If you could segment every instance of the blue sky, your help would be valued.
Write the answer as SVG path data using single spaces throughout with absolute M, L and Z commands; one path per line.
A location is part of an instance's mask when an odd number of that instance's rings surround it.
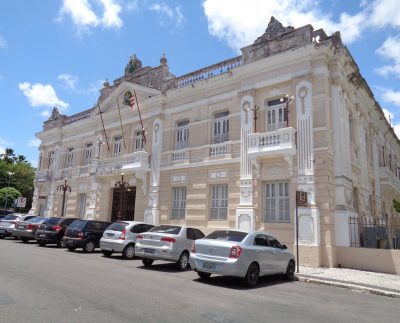
M 135 53 L 145 66 L 157 66 L 161 57 L 165 52 L 171 72 L 178 76 L 238 55 L 240 48 L 251 43 L 264 32 L 272 14 L 285 25 L 299 27 L 311 23 L 315 29 L 322 28 L 329 34 L 338 30 L 381 106 L 389 117 L 395 130 L 400 136 L 400 0 L 394 0 L 203 0 L 167 0 L 3 0 L 0 6 L 0 154 L 7 147 L 13 148 L 17 154 L 24 154 L 35 166 L 38 156 L 36 133 L 41 131 L 43 121 L 47 120 L 53 106 L 58 106 L 64 114 L 70 115 L 92 107 L 96 101 L 104 79 L 111 81 L 122 75 L 130 56 Z

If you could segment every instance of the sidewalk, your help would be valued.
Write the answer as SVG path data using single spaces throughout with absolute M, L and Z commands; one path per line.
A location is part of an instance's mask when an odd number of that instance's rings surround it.
M 395 275 L 363 271 L 359 270 L 340 268 L 308 267 L 304 266 L 300 266 L 300 272 L 296 274 L 300 282 L 301 281 L 334 286 L 381 295 L 400 298 L 400 275 Z

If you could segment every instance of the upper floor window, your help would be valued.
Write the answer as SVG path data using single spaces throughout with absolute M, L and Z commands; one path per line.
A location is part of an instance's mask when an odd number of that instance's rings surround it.
M 121 152 L 122 139 L 122 135 L 119 135 L 114 137 L 113 148 L 113 157 L 117 157 L 120 156 Z
M 65 168 L 71 167 L 73 162 L 73 150 L 75 149 L 71 148 L 68 148 L 67 153 L 67 155 L 65 161 Z
M 143 150 L 144 146 L 143 141 L 142 131 L 139 130 L 135 132 L 135 151 L 139 151 Z
M 214 115 L 213 140 L 213 143 L 221 143 L 229 140 L 229 111 L 225 111 L 225 112 L 218 113 Z
M 275 100 L 271 100 L 267 102 L 266 107 L 266 127 L 267 131 L 275 131 L 279 129 L 287 127 L 287 117 L 286 104 L 281 102 L 279 98 Z
M 93 144 L 91 143 L 87 143 L 85 146 L 84 154 L 84 158 L 83 163 L 85 165 L 89 163 L 92 158 Z
M 176 149 L 183 149 L 188 147 L 189 133 L 189 120 L 184 120 L 186 121 L 181 121 L 177 123 L 176 136 Z

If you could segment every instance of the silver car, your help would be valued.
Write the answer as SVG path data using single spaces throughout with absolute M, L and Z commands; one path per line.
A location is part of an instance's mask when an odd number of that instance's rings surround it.
M 12 236 L 12 232 L 15 227 L 15 225 L 19 222 L 33 218 L 37 217 L 35 216 L 23 214 L 15 213 L 14 214 L 10 214 L 3 218 L 0 222 L 0 239 L 2 239 L 6 237 Z
M 145 232 L 149 230 L 155 226 L 141 222 L 129 221 L 122 221 L 120 222 L 116 222 L 112 224 L 107 228 L 103 234 L 103 236 L 100 240 L 100 247 L 103 253 L 106 257 L 110 257 L 114 253 L 122 253 L 122 256 L 126 259 L 133 259 L 135 256 L 135 248 L 136 238 L 137 234 Z
M 136 243 L 135 248 L 136 256 L 141 257 L 145 267 L 150 267 L 154 260 L 162 260 L 176 262 L 178 269 L 183 270 L 187 268 L 188 264 L 190 250 L 192 245 L 195 240 L 203 238 L 204 234 L 198 229 L 173 225 L 161 225 L 155 227 L 148 232 L 141 234 L 136 237 Z
M 30 240 L 36 240 L 36 232 L 38 228 L 47 218 L 41 217 L 36 217 L 20 222 L 16 223 L 15 227 L 12 231 L 12 234 L 15 238 L 20 239 L 25 243 L 29 241 Z
M 279 274 L 283 273 L 289 279 L 293 279 L 295 270 L 295 258 L 285 245 L 281 245 L 277 239 L 271 235 L 267 233 L 259 231 L 246 232 L 233 230 L 218 230 L 213 232 L 204 238 L 194 242 L 190 256 L 190 265 L 198 274 L 200 278 L 204 279 L 208 278 L 213 274 L 242 277 L 247 285 L 252 287 L 256 285 L 260 276 L 272 274 Z

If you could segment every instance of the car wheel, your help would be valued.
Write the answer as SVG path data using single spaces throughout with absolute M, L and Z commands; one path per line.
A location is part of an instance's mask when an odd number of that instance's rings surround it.
M 24 237 L 21 238 L 21 239 L 23 243 L 26 243 L 30 240 L 28 238 Z
M 292 260 L 290 260 L 287 267 L 285 275 L 286 279 L 291 280 L 295 279 L 294 278 L 295 270 L 295 262 Z
M 257 263 L 251 263 L 249 267 L 245 277 L 244 280 L 247 286 L 252 287 L 253 287 L 257 284 L 259 277 L 259 267 Z
M 202 279 L 206 279 L 210 278 L 211 274 L 212 273 L 201 272 L 203 271 L 197 271 L 198 276 Z
M 67 249 L 71 252 L 75 251 L 76 247 L 71 246 L 67 246 Z
M 67 247 L 66 242 L 64 239 L 61 239 L 57 241 L 57 247 L 61 248 L 65 248 Z
M 111 256 L 113 252 L 111 251 L 106 250 L 102 250 L 103 255 L 106 257 L 110 257 Z
M 14 240 L 19 240 L 19 237 L 15 236 L 14 235 Z
M 5 237 L 4 236 L 0 236 L 0 239 L 4 239 Z
M 123 258 L 128 259 L 133 259 L 135 256 L 135 246 L 131 244 L 129 245 L 128 245 L 123 249 L 122 254 Z
M 46 243 L 41 241 L 37 243 L 39 244 L 38 245 L 41 247 L 45 247 L 46 245 Z
M 151 266 L 154 261 L 155 260 L 143 258 L 142 261 L 143 265 L 148 268 L 151 267 Z
M 95 245 L 93 241 L 87 241 L 83 246 L 83 252 L 86 253 L 90 253 L 94 251 L 95 247 Z
M 186 269 L 188 266 L 189 257 L 187 252 L 185 250 L 181 255 L 177 263 L 178 269 L 182 271 Z

